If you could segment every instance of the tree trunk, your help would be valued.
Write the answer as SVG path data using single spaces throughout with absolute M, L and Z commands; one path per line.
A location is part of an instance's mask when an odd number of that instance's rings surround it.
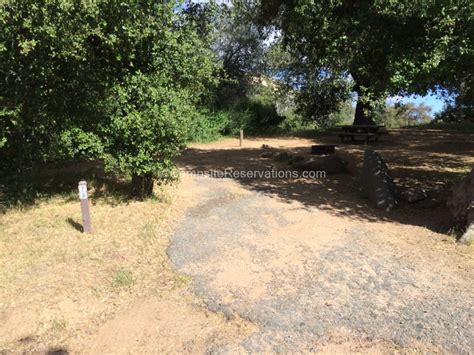
M 357 101 L 355 112 L 355 116 L 354 118 L 353 125 L 376 125 L 372 117 L 371 118 L 373 111 L 373 107 L 371 107 L 369 103 L 365 102 L 363 98 L 364 91 L 361 87 L 360 82 L 362 79 L 358 76 L 351 72 L 351 74 L 355 82 L 354 89 L 358 96 Z M 365 84 L 363 87 L 367 87 Z
M 134 196 L 142 198 L 148 197 L 152 195 L 153 191 L 153 180 L 152 176 L 148 175 L 143 176 L 133 175 L 132 176 L 132 192 Z
M 371 117 L 370 116 L 370 108 L 365 104 L 358 98 L 357 105 L 356 103 L 355 115 L 353 125 L 374 125 L 375 123 Z

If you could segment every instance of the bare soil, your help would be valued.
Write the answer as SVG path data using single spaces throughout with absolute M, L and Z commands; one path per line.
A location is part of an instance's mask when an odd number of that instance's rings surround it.
M 401 190 L 422 186 L 431 198 L 416 204 L 402 203 L 399 209 L 388 213 L 373 208 L 357 195 L 357 175 L 365 145 L 339 145 L 337 153 L 349 162 L 349 172 L 320 179 L 282 179 L 268 178 L 224 179 L 193 175 L 211 170 L 246 171 L 288 170 L 288 164 L 259 157 L 264 143 L 276 151 L 308 156 L 310 144 L 337 143 L 333 136 L 323 135 L 313 138 L 251 138 L 240 148 L 236 138 L 213 143 L 192 145 L 177 162 L 183 172 L 181 184 L 160 191 L 158 200 L 132 202 L 98 197 L 91 206 L 94 234 L 88 236 L 79 232 L 80 210 L 75 196 L 56 197 L 27 208 L 9 210 L 0 217 L 0 352 L 142 353 L 271 352 L 375 353 L 388 352 L 435 352 L 472 353 L 474 349 L 472 286 L 474 279 L 473 247 L 457 245 L 451 231 L 453 222 L 445 206 L 446 190 L 474 165 L 474 135 L 436 130 L 394 130 L 371 147 L 382 155 Z
M 203 352 L 216 344 L 230 344 L 245 337 L 255 326 L 238 318 L 229 321 L 225 316 L 208 311 L 201 301 L 195 298 L 188 290 L 189 279 L 173 271 L 166 254 L 170 233 L 183 212 L 194 203 L 186 194 L 188 183 L 184 178 L 180 185 L 164 188 L 155 200 L 137 201 L 103 197 L 91 191 L 91 214 L 93 234 L 85 235 L 80 230 L 80 206 L 76 196 L 54 197 L 28 207 L 10 209 L 0 217 L 0 353 L 103 353 L 124 354 L 132 352 L 149 353 Z
M 383 156 L 401 190 L 423 187 L 431 198 L 416 204 L 403 203 L 398 210 L 387 213 L 374 208 L 358 196 L 357 174 L 365 145 L 340 145 L 337 153 L 350 162 L 348 174 L 329 175 L 324 179 L 284 179 L 269 177 L 222 179 L 205 176 L 207 171 L 289 170 L 289 165 L 260 157 L 264 150 L 287 151 L 294 155 L 309 156 L 309 145 L 319 143 L 337 143 L 332 136 L 322 136 L 315 139 L 281 138 L 249 139 L 241 149 L 236 140 L 227 140 L 212 144 L 194 146 L 180 159 L 181 167 L 191 173 L 200 173 L 194 180 L 200 191 L 196 196 L 199 202 L 182 221 L 172 239 L 169 255 L 179 271 L 191 276 L 193 291 L 214 311 L 223 312 L 229 317 L 237 315 L 257 325 L 258 330 L 239 344 L 247 352 L 264 352 L 324 351 L 333 352 L 379 352 L 383 351 L 471 353 L 474 349 L 472 287 L 474 276 L 472 247 L 457 246 L 454 237 L 446 234 L 453 222 L 445 206 L 446 190 L 452 182 L 461 177 L 474 165 L 474 136 L 435 131 L 397 130 L 370 147 Z M 262 143 L 271 147 L 262 150 Z

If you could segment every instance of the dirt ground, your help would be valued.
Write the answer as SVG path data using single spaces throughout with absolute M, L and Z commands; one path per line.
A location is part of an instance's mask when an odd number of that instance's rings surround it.
M 416 204 L 403 203 L 398 210 L 386 213 L 373 208 L 357 194 L 357 174 L 365 145 L 339 145 L 336 153 L 350 162 L 348 174 L 329 175 L 324 179 L 285 179 L 270 177 L 222 179 L 205 176 L 204 172 L 222 172 L 288 170 L 288 165 L 260 157 L 263 143 L 277 151 L 286 151 L 296 155 L 309 155 L 309 146 L 318 142 L 337 143 L 332 136 L 322 136 L 315 139 L 287 138 L 250 139 L 239 149 L 237 140 L 226 140 L 212 144 L 192 146 L 180 160 L 183 169 L 193 174 L 198 205 L 190 209 L 173 236 L 168 255 L 179 270 L 191 277 L 193 290 L 211 310 L 222 312 L 229 317 L 237 315 L 257 325 L 258 330 L 239 344 L 243 351 L 262 352 L 326 351 L 330 352 L 387 351 L 471 353 L 474 349 L 472 285 L 474 280 L 473 248 L 455 245 L 453 236 L 448 235 L 452 221 L 445 205 L 447 187 L 470 170 L 474 163 L 474 136 L 435 131 L 397 130 L 383 137 L 381 142 L 372 146 L 386 161 L 401 191 L 419 187 L 426 189 L 430 198 Z
M 166 254 L 170 234 L 184 211 L 195 202 L 186 196 L 187 180 L 183 179 L 180 185 L 166 188 L 158 193 L 158 199 L 144 201 L 122 200 L 114 196 L 104 196 L 91 190 L 91 214 L 93 234 L 85 235 L 80 232 L 80 207 L 75 194 L 54 197 L 24 208 L 13 208 L 0 216 L 0 353 L 78 353 L 93 354 L 102 353 L 115 354 L 142 353 L 202 353 L 215 344 L 231 344 L 251 333 L 254 325 L 237 317 L 232 320 L 206 309 L 202 302 L 189 292 L 189 279 L 173 270 Z
M 94 234 L 86 237 L 77 229 L 80 213 L 75 196 L 58 197 L 24 209 L 13 209 L 0 216 L 0 352 L 116 353 L 295 352 L 431 352 L 472 353 L 474 349 L 472 285 L 474 280 L 474 248 L 456 244 L 450 228 L 453 222 L 445 206 L 446 189 L 474 166 L 474 135 L 432 130 L 395 130 L 372 147 L 382 155 L 401 190 L 416 187 L 425 188 L 431 198 L 413 205 L 402 203 L 399 209 L 388 213 L 374 209 L 358 196 L 356 177 L 365 145 L 339 145 L 337 153 L 349 161 L 349 172 L 320 179 L 293 179 L 265 178 L 223 179 L 201 175 L 210 171 L 288 170 L 288 165 L 259 157 L 264 143 L 276 150 L 307 156 L 311 143 L 337 143 L 334 137 L 321 135 L 315 138 L 247 138 L 242 149 L 235 139 L 194 145 L 176 161 L 183 172 L 181 184 L 161 192 L 158 200 L 140 202 L 97 199 L 92 206 Z

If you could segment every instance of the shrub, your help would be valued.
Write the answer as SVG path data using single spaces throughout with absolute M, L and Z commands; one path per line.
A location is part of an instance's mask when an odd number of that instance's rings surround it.
M 150 0 L 126 1 L 97 0 L 92 2 L 68 0 L 9 0 L 0 4 L 0 70 L 5 76 L 0 82 L 0 143 L 1 165 L 9 164 L 19 167 L 37 162 L 66 157 L 80 158 L 103 155 L 110 170 L 131 175 L 134 182 L 143 187 L 136 193 L 147 194 L 151 192 L 153 178 L 157 177 L 167 180 L 172 174 L 171 157 L 177 154 L 185 142 L 191 118 L 197 116 L 195 107 L 216 83 L 216 60 L 205 38 L 199 36 L 192 18 L 188 17 L 180 4 L 175 2 L 159 2 Z
M 229 134 L 229 128 L 232 124 L 233 116 L 226 110 L 212 111 L 207 108 L 203 108 L 197 111 L 190 123 L 187 140 L 197 142 L 208 142 Z
M 103 144 L 101 139 L 95 132 L 87 132 L 78 127 L 74 127 L 60 133 L 55 146 L 53 146 L 53 150 L 59 159 L 64 158 L 74 158 L 84 160 L 91 160 L 101 158 L 103 155 Z
M 183 148 L 186 141 L 188 121 L 194 114 L 194 107 L 188 103 L 189 94 L 184 90 L 171 90 L 158 82 L 159 78 L 151 77 L 138 73 L 128 78 L 123 84 L 116 86 L 110 104 L 110 120 L 103 128 L 103 134 L 105 138 L 105 158 L 106 168 L 109 170 L 132 175 L 136 195 L 147 195 L 151 193 L 153 178 L 158 178 L 162 181 L 170 181 L 173 177 L 173 164 L 171 160 Z

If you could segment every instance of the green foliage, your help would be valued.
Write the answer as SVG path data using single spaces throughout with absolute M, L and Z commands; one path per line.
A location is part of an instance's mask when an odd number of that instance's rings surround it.
M 254 78 L 266 74 L 268 65 L 267 54 L 269 46 L 266 41 L 268 37 L 268 29 L 258 25 L 256 19 L 258 2 L 249 1 L 233 1 L 221 3 L 215 20 L 216 28 L 210 37 L 212 41 L 212 47 L 218 55 L 222 66 L 219 88 L 215 94 L 215 106 L 219 109 L 227 109 L 237 106 L 241 106 L 242 102 L 247 100 L 255 85 Z M 212 7 L 213 1 L 209 4 L 200 6 Z
M 284 117 L 278 113 L 276 102 L 277 101 L 276 84 L 268 78 L 263 77 L 261 78 L 254 78 L 259 81 L 253 86 L 246 101 L 242 102 L 240 106 L 241 110 L 248 113 L 247 121 L 243 122 L 243 126 L 249 133 L 273 132 L 284 119 Z
M 208 109 L 202 109 L 198 115 L 192 120 L 188 140 L 191 141 L 209 141 L 223 136 L 232 135 L 237 135 L 240 129 L 244 129 L 247 134 L 270 133 L 274 133 L 282 130 L 281 123 L 285 120 L 285 116 L 279 113 L 277 108 L 278 100 L 275 83 L 268 78 L 254 77 L 248 80 L 253 84 L 248 86 L 246 95 L 236 100 L 234 104 L 212 110 Z
M 443 111 L 436 115 L 436 121 L 448 123 L 452 122 L 457 123 L 467 123 L 469 122 L 474 123 L 474 75 L 471 74 L 462 82 L 459 85 L 455 99 L 448 103 L 445 107 Z
M 207 108 L 203 108 L 197 113 L 191 121 L 188 133 L 188 141 L 197 142 L 207 142 L 215 140 L 225 136 L 238 134 L 240 128 L 245 126 L 242 124 L 248 120 L 248 113 L 231 109 L 232 108 L 217 110 L 213 111 Z
M 95 133 L 91 132 L 87 132 L 78 127 L 74 127 L 60 133 L 57 142 L 57 146 L 53 146 L 53 152 L 51 155 L 53 158 L 53 154 L 57 154 L 59 158 L 74 158 L 84 160 L 91 160 L 101 158 L 104 152 L 103 148 L 103 144 L 100 137 Z
M 109 120 L 101 129 L 105 138 L 105 157 L 106 169 L 132 175 L 159 177 L 162 181 L 172 178 L 173 166 L 171 158 L 177 155 L 184 146 L 186 139 L 186 131 L 187 123 L 193 113 L 193 106 L 189 104 L 189 94 L 185 91 L 179 91 L 171 90 L 158 82 L 159 78 L 148 76 L 140 73 L 136 73 L 114 88 L 109 105 L 110 109 Z
M 220 15 L 216 25 L 218 33 L 216 35 L 214 41 L 214 46 L 220 55 L 223 64 L 223 68 L 226 75 L 233 79 L 244 79 L 245 74 L 252 73 L 262 73 L 265 71 L 267 46 L 266 42 L 267 34 L 264 28 L 258 25 L 256 21 L 257 9 L 257 2 L 247 1 L 231 1 L 229 4 L 223 3 L 221 7 Z
M 418 104 L 410 103 L 403 104 L 387 105 L 383 111 L 382 111 L 377 120 L 380 123 L 392 128 L 420 125 L 430 123 L 432 119 L 431 114 L 431 107 L 427 106 L 422 103 Z
M 87 158 L 102 156 L 106 158 L 107 166 L 117 172 L 138 175 L 168 177 L 172 167 L 170 159 L 179 152 L 186 139 L 189 122 L 196 113 L 196 107 L 217 83 L 215 56 L 209 48 L 210 44 L 197 31 L 195 21 L 185 13 L 179 2 L 169 1 L 136 0 L 128 2 L 104 0 L 89 2 L 69 0 L 10 0 L 0 4 L 0 71 L 3 77 L 0 83 L 0 155 L 10 158 L 0 162 L 19 167 L 36 162 L 66 157 Z
M 447 104 L 443 111 L 436 115 L 436 122 L 453 123 L 458 123 L 469 122 L 474 123 L 474 106 L 470 105 L 464 105 L 455 103 L 453 104 Z
M 436 89 L 439 84 L 438 75 L 452 76 L 446 74 L 451 63 L 472 63 L 473 43 L 473 9 L 471 1 L 410 1 L 406 0 L 390 1 L 312 1 L 263 0 L 261 10 L 263 19 L 272 19 L 271 24 L 279 27 L 283 34 L 283 45 L 292 55 L 285 72 L 296 82 L 294 88 L 301 91 L 303 98 L 299 101 L 319 117 L 324 118 L 328 109 L 336 109 L 333 100 L 345 100 L 344 94 L 339 95 L 340 79 L 353 81 L 352 90 L 358 94 L 358 108 L 355 113 L 358 124 L 373 120 L 378 107 L 387 96 L 408 93 L 424 94 L 429 89 Z M 320 87 L 329 93 L 312 97 L 311 92 L 318 92 Z M 466 68 L 456 65 L 460 73 L 470 72 Z M 319 104 L 323 106 L 322 113 L 315 110 Z M 330 103 L 317 102 L 322 98 Z M 308 100 L 314 100 L 313 106 Z M 325 84 L 335 84 L 329 87 Z
M 277 132 L 280 133 L 298 133 L 298 132 L 310 130 L 315 128 L 314 123 L 309 121 L 297 113 L 293 110 L 288 110 L 283 113 L 284 120 L 278 125 Z
M 5 134 L 1 154 L 8 157 L 8 162 L 17 165 L 32 161 L 43 161 L 48 159 L 55 134 L 73 124 L 93 124 L 95 113 L 94 103 L 103 97 L 104 89 L 98 72 L 94 69 L 97 63 L 91 55 L 89 43 L 94 24 L 85 22 L 97 9 L 97 5 L 82 6 L 79 2 L 55 1 L 47 1 L 39 2 L 30 0 L 20 1 L 4 1 L 0 6 L 0 72 L 2 76 L 0 83 L 0 127 Z
M 333 112 L 329 114 L 329 118 L 330 124 L 325 126 L 330 127 L 336 125 L 341 125 L 343 124 L 348 125 L 352 123 L 354 115 L 355 109 L 352 104 L 352 100 L 350 99 L 343 102 L 340 102 L 339 107 Z
M 312 79 L 308 81 L 299 89 L 296 101 L 298 111 L 306 118 L 315 122 L 316 126 L 320 128 L 327 128 L 339 123 L 340 119 L 337 114 L 344 105 L 349 99 L 349 82 L 343 78 L 336 77 L 328 75 L 318 75 L 322 77 Z

